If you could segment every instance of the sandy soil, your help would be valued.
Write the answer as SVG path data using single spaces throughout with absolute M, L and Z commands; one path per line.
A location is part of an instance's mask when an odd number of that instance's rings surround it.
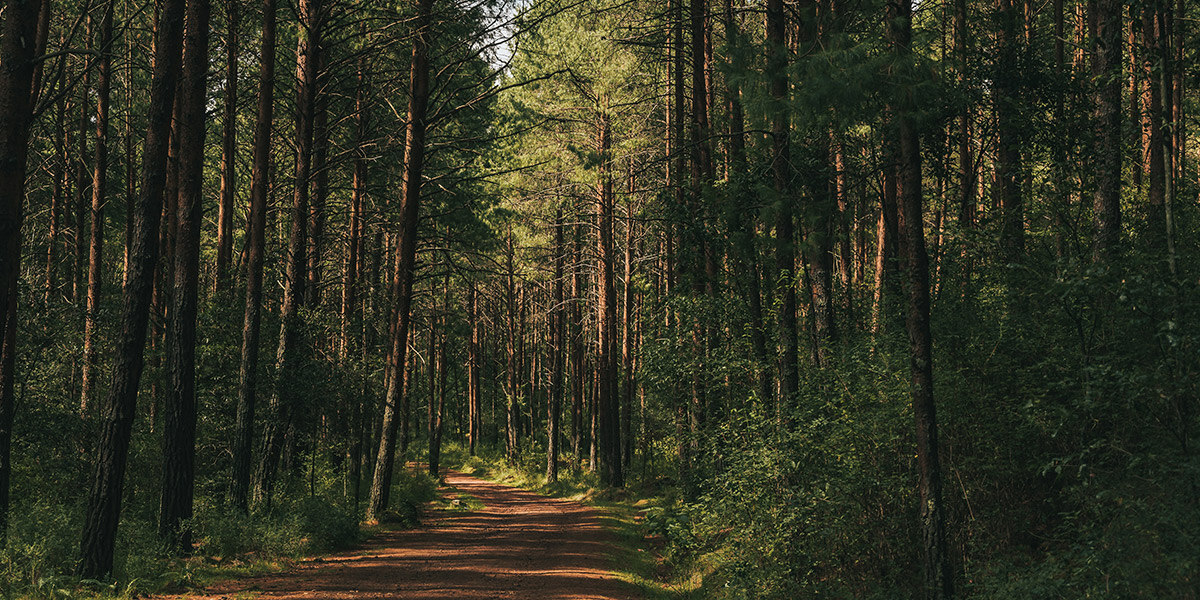
M 270 599 L 403 599 L 407 600 L 466 599 L 626 600 L 638 596 L 633 586 L 617 579 L 608 569 L 613 547 L 610 533 L 601 526 L 597 512 L 577 502 L 549 498 L 450 471 L 445 483 L 480 500 L 486 507 L 476 512 L 433 511 L 419 528 L 383 533 L 373 538 L 357 551 L 306 561 L 292 571 L 219 584 L 196 598 L 217 599 L 251 598 Z

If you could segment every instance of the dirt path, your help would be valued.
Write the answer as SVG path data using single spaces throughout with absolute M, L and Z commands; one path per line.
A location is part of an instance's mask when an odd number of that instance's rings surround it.
M 382 533 L 356 551 L 304 562 L 292 571 L 219 584 L 198 598 L 219 599 L 248 598 L 274 599 L 397 599 L 414 600 L 455 599 L 476 600 L 501 598 L 571 600 L 623 600 L 637 597 L 636 589 L 608 572 L 612 550 L 611 535 L 601 526 L 597 512 L 576 502 L 547 498 L 515 488 L 487 482 L 455 472 L 448 472 L 445 483 L 480 500 L 486 508 L 473 512 L 434 511 L 420 528 Z

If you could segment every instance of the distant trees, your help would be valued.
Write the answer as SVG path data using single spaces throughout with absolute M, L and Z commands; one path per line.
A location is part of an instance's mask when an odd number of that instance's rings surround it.
M 1169 596 L 1191 577 L 1186 524 L 1200 522 L 1186 477 L 1194 463 L 1196 355 L 1196 164 L 1190 145 L 1196 8 L 1177 2 L 958 0 L 935 6 L 896 0 L 863 4 L 659 0 L 513 3 L 304 1 L 295 4 L 166 0 L 151 11 L 126 0 L 64 5 L 13 0 L 0 16 L 0 532 L 79 526 L 73 508 L 83 504 L 80 576 L 122 575 L 120 529 L 186 554 L 208 542 L 202 529 L 234 512 L 246 524 L 328 505 L 358 521 L 390 519 L 399 470 L 414 459 L 434 478 L 466 454 L 543 473 L 547 481 L 662 491 L 669 501 L 646 517 L 693 552 L 714 548 L 712 574 L 730 594 L 750 597 L 1028 595 Z M 296 41 L 296 69 L 277 76 L 277 45 Z M 279 334 L 271 362 L 261 337 Z

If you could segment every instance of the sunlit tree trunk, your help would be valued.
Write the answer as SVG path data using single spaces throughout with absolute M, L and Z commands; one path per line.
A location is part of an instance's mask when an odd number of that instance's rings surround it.
M 410 93 L 407 123 L 403 186 L 401 205 L 401 231 L 397 246 L 397 253 L 401 267 L 395 297 L 396 307 L 395 316 L 397 325 L 392 340 L 391 364 L 394 375 L 387 389 L 380 441 L 367 516 L 367 520 L 378 520 L 388 505 L 391 482 L 395 435 L 398 422 L 396 411 L 401 384 L 397 381 L 406 356 L 406 341 L 411 320 L 412 287 L 421 181 L 425 155 L 426 116 L 429 91 L 429 47 L 431 40 L 430 24 L 434 0 L 416 0 L 415 32 L 410 70 Z

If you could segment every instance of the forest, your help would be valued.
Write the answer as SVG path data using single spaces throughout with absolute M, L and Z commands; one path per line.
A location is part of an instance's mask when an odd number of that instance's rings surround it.
M 212 569 L 224 577 L 352 546 L 387 527 L 419 527 L 448 474 L 475 468 L 513 471 L 545 493 L 575 490 L 637 507 L 636 534 L 670 598 L 1046 599 L 1200 597 L 1200 254 L 1200 170 L 1197 5 L 1174 0 L 2 0 L 0 29 L 0 598 L 126 598 L 199 589 Z

